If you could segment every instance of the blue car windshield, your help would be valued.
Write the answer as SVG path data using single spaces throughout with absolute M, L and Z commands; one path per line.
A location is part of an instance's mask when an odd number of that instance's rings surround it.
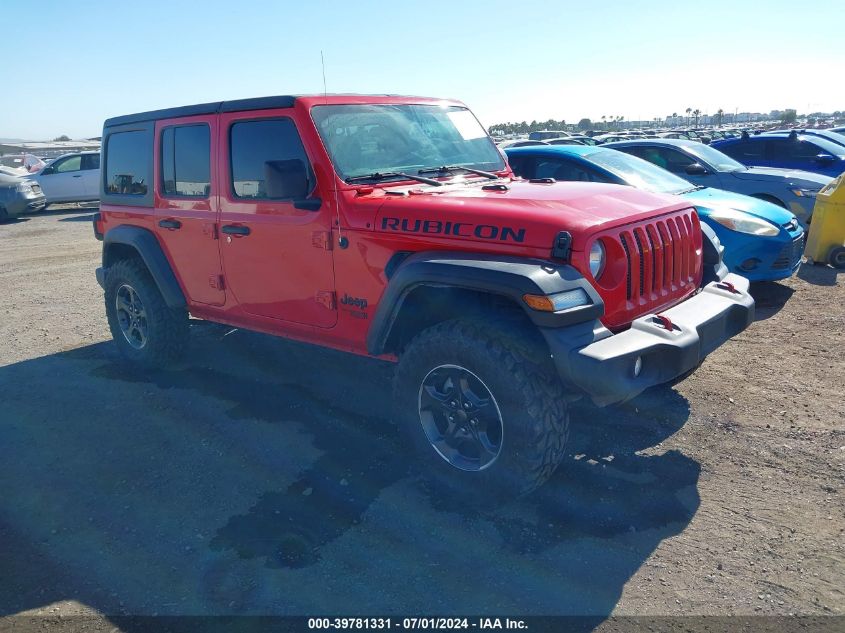
M 677 194 L 690 191 L 696 188 L 693 184 L 647 161 L 616 150 L 602 149 L 583 157 L 597 166 L 609 172 L 622 180 L 629 185 L 652 192 L 659 193 Z
M 685 150 L 692 155 L 708 164 L 717 171 L 722 172 L 746 171 L 747 167 L 723 153 L 712 147 L 702 144 L 696 144 L 695 146 L 689 145 L 685 146 Z
M 389 174 L 399 172 L 416 174 L 420 171 L 455 165 L 493 172 L 505 169 L 505 164 L 501 154 L 483 127 L 467 108 L 455 106 L 400 104 L 320 105 L 312 108 L 312 117 L 340 178 L 347 179 L 372 174 Z

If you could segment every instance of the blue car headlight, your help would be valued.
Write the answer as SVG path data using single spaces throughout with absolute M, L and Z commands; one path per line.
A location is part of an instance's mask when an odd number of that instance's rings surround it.
M 718 209 L 711 212 L 708 218 L 731 230 L 742 233 L 760 236 L 777 236 L 780 232 L 779 227 L 765 220 L 735 209 Z

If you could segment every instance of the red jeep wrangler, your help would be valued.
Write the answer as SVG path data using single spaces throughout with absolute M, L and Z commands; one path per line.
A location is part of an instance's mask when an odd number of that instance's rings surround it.
M 144 364 L 159 365 L 177 357 L 188 335 L 188 315 L 396 362 L 397 414 L 418 456 L 438 479 L 490 495 L 528 492 L 549 477 L 563 456 L 568 430 L 567 402 L 586 395 L 598 406 L 623 401 L 656 384 L 671 381 L 696 368 L 707 354 L 751 322 L 754 307 L 744 278 L 726 274 L 718 243 L 703 235 L 696 212 L 684 201 L 616 185 L 518 180 L 473 114 L 460 102 L 397 96 L 282 96 L 196 105 L 113 118 L 104 122 L 101 208 L 94 231 L 103 242 L 102 268 L 97 270 L 112 335 L 124 356 Z

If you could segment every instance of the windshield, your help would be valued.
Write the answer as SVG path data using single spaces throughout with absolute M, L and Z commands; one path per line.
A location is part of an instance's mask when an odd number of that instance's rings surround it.
M 499 171 L 505 169 L 504 160 L 485 130 L 468 109 L 455 106 L 391 104 L 372 105 L 327 105 L 312 107 L 312 116 L 337 172 L 344 179 L 378 173 L 408 172 L 414 174 L 421 169 L 431 169 L 443 166 L 465 166 L 487 171 Z
M 594 164 L 608 171 L 622 180 L 629 185 L 652 192 L 676 194 L 692 190 L 696 187 L 689 182 L 647 161 L 616 150 L 600 150 L 585 157 Z
M 707 145 L 699 144 L 695 145 L 687 145 L 684 149 L 689 153 L 713 167 L 716 171 L 723 172 L 743 171 L 748 168 L 725 154 Z

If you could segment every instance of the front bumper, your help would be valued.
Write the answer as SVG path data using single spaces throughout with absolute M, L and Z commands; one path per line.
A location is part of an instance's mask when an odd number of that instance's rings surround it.
M 753 282 L 760 281 L 774 281 L 787 278 L 793 275 L 800 266 L 805 244 L 806 233 L 800 229 L 791 233 L 784 233 L 774 238 L 744 238 L 730 242 L 725 247 L 724 261 L 730 271 L 746 278 Z M 750 268 L 742 266 L 747 262 L 753 263 Z
M 7 214 L 11 217 L 18 216 L 25 213 L 34 212 L 41 210 L 46 206 L 46 197 L 42 194 L 35 196 L 20 196 L 6 203 Z
M 647 315 L 635 320 L 627 331 L 613 334 L 599 324 L 584 324 L 582 328 L 542 329 L 550 346 L 557 369 L 564 382 L 590 397 L 595 404 L 602 406 L 628 400 L 650 387 L 670 381 L 693 369 L 710 353 L 727 340 L 743 330 L 752 322 L 754 314 L 754 300 L 748 293 L 749 280 L 730 273 L 723 282 L 710 282 L 701 292 L 661 314 L 669 319 L 673 326 L 671 331 L 653 315 Z M 732 284 L 736 290 L 731 291 L 724 282 Z M 639 358 L 640 372 L 634 372 Z

